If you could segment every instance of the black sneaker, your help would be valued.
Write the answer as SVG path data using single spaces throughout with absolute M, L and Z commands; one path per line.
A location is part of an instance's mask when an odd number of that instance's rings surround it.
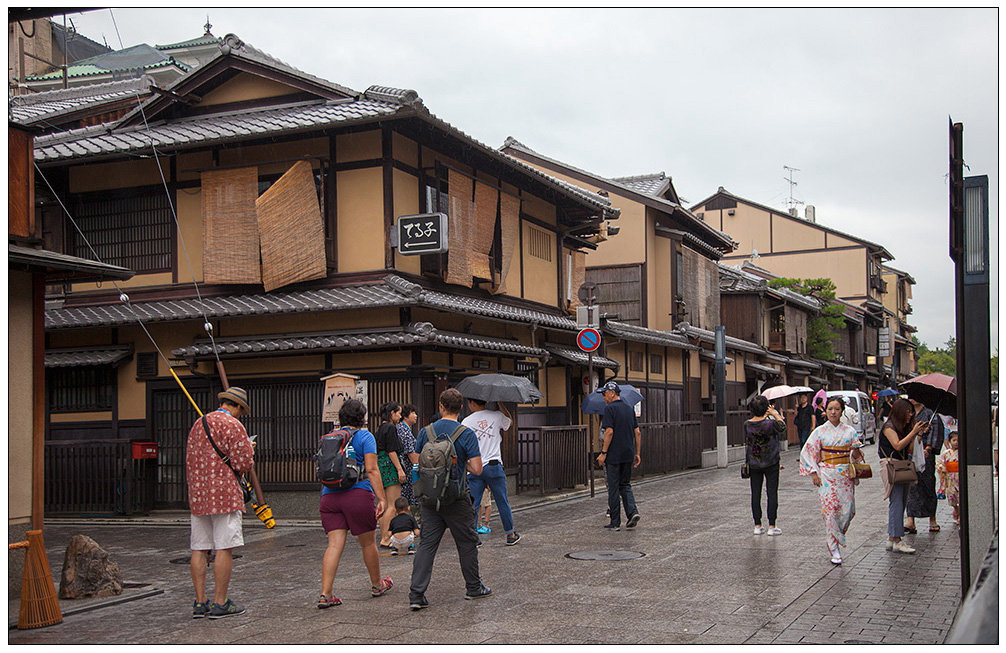
M 620 531 L 620 524 L 610 523 L 606 525 L 605 524 L 604 528 L 616 531 Z
M 512 533 L 507 535 L 506 542 L 506 546 L 511 546 L 516 544 L 520 541 L 521 537 L 519 533 L 515 531 Z
M 627 522 L 627 528 L 634 528 L 637 524 L 639 522 L 640 516 L 638 513 L 634 513 L 634 514 L 630 516 Z
M 410 609 L 413 611 L 417 611 L 429 607 L 429 603 L 425 596 L 422 596 L 414 599 L 410 599 Z
M 210 607 L 209 602 L 205 602 L 201 603 L 197 601 L 194 601 L 192 615 L 193 619 L 205 618 L 210 611 Z
M 491 595 L 492 592 L 490 588 L 486 587 L 485 585 L 481 585 L 479 589 L 474 592 L 467 592 L 465 596 L 465 600 L 472 600 L 485 597 Z
M 228 598 L 223 605 L 214 603 L 210 609 L 208 616 L 209 619 L 216 619 L 243 614 L 245 612 L 245 608 L 239 606 L 230 599 Z

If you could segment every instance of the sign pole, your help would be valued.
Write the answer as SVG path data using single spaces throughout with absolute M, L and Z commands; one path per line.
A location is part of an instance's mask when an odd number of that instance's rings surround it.
M 594 302 L 596 302 L 597 284 L 592 282 L 585 282 L 578 290 L 578 299 L 587 307 L 586 314 L 586 324 L 578 325 L 585 329 L 599 328 L 599 319 L 595 320 Z M 595 454 L 593 445 L 594 441 L 594 419 L 592 415 L 587 415 L 588 423 L 588 463 L 587 467 L 590 489 L 590 497 L 595 498 L 595 480 L 594 476 Z M 577 343 L 582 349 L 586 349 L 588 358 L 587 397 L 595 390 L 592 386 L 593 374 L 593 352 L 600 344 L 600 333 L 597 331 L 597 340 L 593 347 L 585 347 L 580 334 L 577 338 Z

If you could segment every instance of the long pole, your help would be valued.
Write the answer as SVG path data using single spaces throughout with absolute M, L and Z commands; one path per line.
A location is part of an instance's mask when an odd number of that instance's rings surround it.
M 594 470 L 595 460 L 593 444 L 594 440 L 594 419 L 593 415 L 588 415 L 588 435 L 589 443 L 588 466 L 588 471 L 590 486 L 590 496 L 592 499 L 595 495 Z M 593 351 L 588 352 L 588 364 L 587 391 L 588 397 L 593 391 L 592 385 L 593 373 Z
M 715 380 L 717 439 L 717 467 L 724 468 L 728 466 L 728 438 L 726 420 L 726 395 L 725 391 L 726 381 L 725 366 L 726 362 L 725 345 L 725 326 L 715 326 Z
M 256 496 L 256 503 L 259 505 L 265 504 L 265 500 L 263 492 L 253 464 L 251 468 L 247 473 L 248 477 Z M 224 367 L 223 362 L 218 360 L 216 363 L 217 370 L 221 380 L 223 390 L 229 389 L 229 384 Z

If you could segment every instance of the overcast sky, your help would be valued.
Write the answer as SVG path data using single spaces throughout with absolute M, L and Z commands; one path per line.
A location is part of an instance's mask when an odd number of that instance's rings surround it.
M 915 9 L 857 10 L 726 9 L 404 10 L 176 8 L 99 10 L 70 16 L 80 33 L 113 48 L 174 43 L 200 36 L 208 14 L 214 36 L 231 34 L 301 70 L 361 91 L 373 84 L 415 89 L 431 112 L 485 144 L 498 148 L 509 135 L 545 155 L 607 177 L 666 172 L 689 208 L 721 187 L 752 201 L 785 210 L 791 191 L 784 166 L 795 168 L 793 198 L 816 207 L 817 222 L 882 245 L 896 258 L 889 264 L 915 278 L 912 322 L 922 341 L 936 348 L 955 333 L 954 268 L 948 254 L 948 120 L 964 124 L 965 176 L 988 175 L 990 184 L 992 352 L 998 347 L 998 17 L 997 9 L 947 10 Z

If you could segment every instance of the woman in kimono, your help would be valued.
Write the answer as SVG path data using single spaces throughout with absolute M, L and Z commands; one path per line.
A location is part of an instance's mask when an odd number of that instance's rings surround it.
M 851 453 L 857 462 L 863 462 L 863 455 L 859 449 L 862 445 L 853 428 L 841 422 L 846 403 L 839 397 L 832 397 L 827 400 L 825 412 L 827 421 L 812 432 L 801 451 L 799 475 L 810 476 L 815 486 L 819 487 L 819 495 L 827 536 L 827 542 L 832 564 L 842 565 L 841 547 L 846 545 L 845 534 L 855 514 L 855 503 L 854 488 L 858 481 L 846 475 Z

